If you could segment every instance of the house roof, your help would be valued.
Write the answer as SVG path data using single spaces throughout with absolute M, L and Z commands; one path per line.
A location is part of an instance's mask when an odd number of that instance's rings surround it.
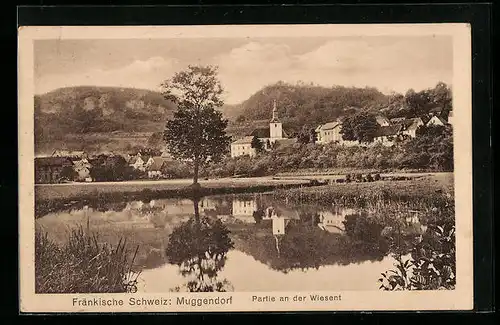
M 437 116 L 433 116 L 427 123 L 428 123 L 434 119 L 438 119 L 443 125 L 445 125 L 448 123 L 441 117 Z
M 55 150 L 52 155 L 52 156 L 67 157 L 80 157 L 85 155 L 85 152 L 83 151 L 77 151 L 59 150 Z
M 397 117 L 399 118 L 394 118 L 390 119 L 390 122 L 393 123 L 399 123 L 404 121 L 407 119 L 404 117 Z
M 161 157 L 151 157 L 153 158 L 153 162 L 148 168 L 148 170 L 153 171 L 160 170 L 165 162 L 169 161 L 168 159 Z
M 377 132 L 375 137 L 388 136 L 392 136 L 397 134 L 402 129 L 402 125 L 400 124 L 396 124 L 398 125 L 392 125 L 380 127 Z
M 251 144 L 252 140 L 253 140 L 253 136 L 246 136 L 233 142 L 231 143 L 234 144 Z
M 335 121 L 331 122 L 329 122 L 319 126 L 319 130 L 329 130 L 333 129 L 341 124 L 339 123 L 341 122 Z
M 377 123 L 381 124 L 386 123 L 390 124 L 390 121 L 385 117 L 381 115 L 377 115 L 376 118 Z
M 35 164 L 39 166 L 71 166 L 72 164 L 70 160 L 68 158 L 64 157 L 38 157 L 36 158 L 35 159 Z

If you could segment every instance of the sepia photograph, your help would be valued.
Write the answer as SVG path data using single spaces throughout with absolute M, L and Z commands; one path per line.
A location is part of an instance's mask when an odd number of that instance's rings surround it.
M 42 311 L 175 311 L 202 308 L 245 310 L 278 309 L 352 309 L 365 293 L 368 301 L 356 305 L 362 309 L 404 308 L 404 296 L 421 308 L 472 307 L 472 228 L 470 164 L 470 31 L 465 24 L 407 25 L 396 27 L 386 25 L 246 26 L 110 27 L 26 27 L 20 31 L 20 163 L 26 166 L 20 180 L 20 198 L 26 215 L 20 215 L 21 304 Z M 45 299 L 45 307 L 34 307 L 40 299 Z M 441 300 L 426 306 L 428 299 Z

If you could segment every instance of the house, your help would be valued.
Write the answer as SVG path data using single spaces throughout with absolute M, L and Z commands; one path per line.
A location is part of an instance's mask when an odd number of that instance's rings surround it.
M 408 136 L 412 138 L 416 138 L 416 131 L 420 126 L 424 125 L 424 123 L 422 119 L 418 117 L 414 118 L 406 119 L 400 123 L 402 124 L 402 129 L 401 133 Z
M 377 131 L 374 138 L 374 142 L 376 143 L 380 143 L 386 146 L 391 146 L 394 144 L 394 140 L 399 136 L 403 128 L 403 124 L 395 124 L 397 125 L 384 126 L 380 127 Z
M 89 181 L 90 175 L 90 171 L 92 166 L 90 162 L 85 158 L 84 159 L 78 160 L 73 161 L 73 168 L 77 175 L 76 178 L 77 181 Z
M 341 123 L 338 119 L 337 121 L 329 122 L 318 126 L 315 130 L 317 137 L 316 143 L 323 144 L 334 142 L 343 142 L 341 131 Z
M 253 138 L 253 136 L 246 136 L 242 138 L 235 141 L 231 143 L 231 157 L 235 157 L 247 155 L 251 157 L 255 156 L 256 154 L 256 149 L 251 146 Z
M 273 101 L 272 117 L 269 123 L 269 127 L 261 128 L 254 129 L 251 133 L 242 138 L 235 141 L 231 143 L 231 157 L 234 157 L 246 155 L 252 156 L 256 154 L 255 149 L 251 147 L 251 142 L 254 137 L 256 137 L 262 142 L 264 150 L 270 150 L 272 145 L 277 141 L 288 138 L 288 135 L 283 128 L 282 124 L 278 117 L 277 109 L 276 105 L 276 101 Z
M 52 157 L 65 157 L 74 159 L 76 158 L 80 159 L 84 158 L 88 158 L 88 155 L 83 151 L 76 151 L 60 150 L 56 150 L 52 153 Z
M 35 183 L 55 183 L 59 182 L 64 175 L 64 169 L 74 167 L 70 159 L 66 157 L 35 157 Z
M 165 168 L 167 165 L 168 159 L 158 156 L 156 157 L 150 157 L 146 163 L 145 162 L 145 167 L 149 178 L 159 177 L 163 176 L 163 172 Z
M 433 116 L 426 124 L 426 126 L 434 125 L 443 126 L 447 124 L 447 122 L 441 117 L 437 116 Z
M 132 167 L 135 169 L 142 170 L 140 171 L 145 171 L 147 166 L 146 165 L 150 158 L 150 156 L 143 156 L 139 154 L 138 156 L 134 157 L 132 157 L 128 163 L 130 164 L 128 165 Z

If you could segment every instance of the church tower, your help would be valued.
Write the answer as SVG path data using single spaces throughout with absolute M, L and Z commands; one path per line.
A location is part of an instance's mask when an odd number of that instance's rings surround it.
M 274 99 L 273 104 L 272 118 L 270 122 L 270 136 L 271 142 L 274 140 L 283 138 L 282 123 L 279 121 L 278 116 L 276 104 L 276 99 L 275 101 Z

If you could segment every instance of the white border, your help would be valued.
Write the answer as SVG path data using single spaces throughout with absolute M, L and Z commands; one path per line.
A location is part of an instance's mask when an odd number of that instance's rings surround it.
M 365 311 L 388 310 L 471 310 L 473 306 L 472 186 L 471 51 L 470 24 L 364 24 L 360 25 L 247 25 L 225 26 L 125 26 L 102 27 L 98 26 L 72 27 L 20 27 L 18 31 L 19 49 L 19 77 L 18 84 L 19 106 L 19 200 L 20 308 L 22 312 L 154 312 L 213 311 L 217 312 L 234 311 L 275 311 L 342 310 Z M 33 41 L 39 39 L 122 39 L 199 38 L 286 37 L 355 36 L 371 36 L 391 35 L 398 36 L 449 35 L 453 37 L 453 77 L 454 132 L 457 259 L 457 285 L 454 291 L 423 291 L 387 292 L 383 291 L 357 292 L 322 292 L 318 294 L 342 294 L 342 300 L 328 303 L 298 302 L 260 304 L 251 302 L 252 293 L 189 294 L 190 297 L 233 297 L 233 304 L 224 306 L 184 307 L 175 305 L 167 306 L 135 307 L 127 306 L 112 308 L 107 307 L 79 308 L 72 306 L 72 297 L 127 297 L 131 294 L 95 295 L 62 294 L 54 295 L 34 295 L 34 147 L 33 98 L 34 94 L 33 61 Z M 313 292 L 261 292 L 257 295 L 287 296 L 308 295 Z M 160 297 L 174 299 L 182 294 L 167 293 L 163 294 L 141 294 L 142 297 Z

